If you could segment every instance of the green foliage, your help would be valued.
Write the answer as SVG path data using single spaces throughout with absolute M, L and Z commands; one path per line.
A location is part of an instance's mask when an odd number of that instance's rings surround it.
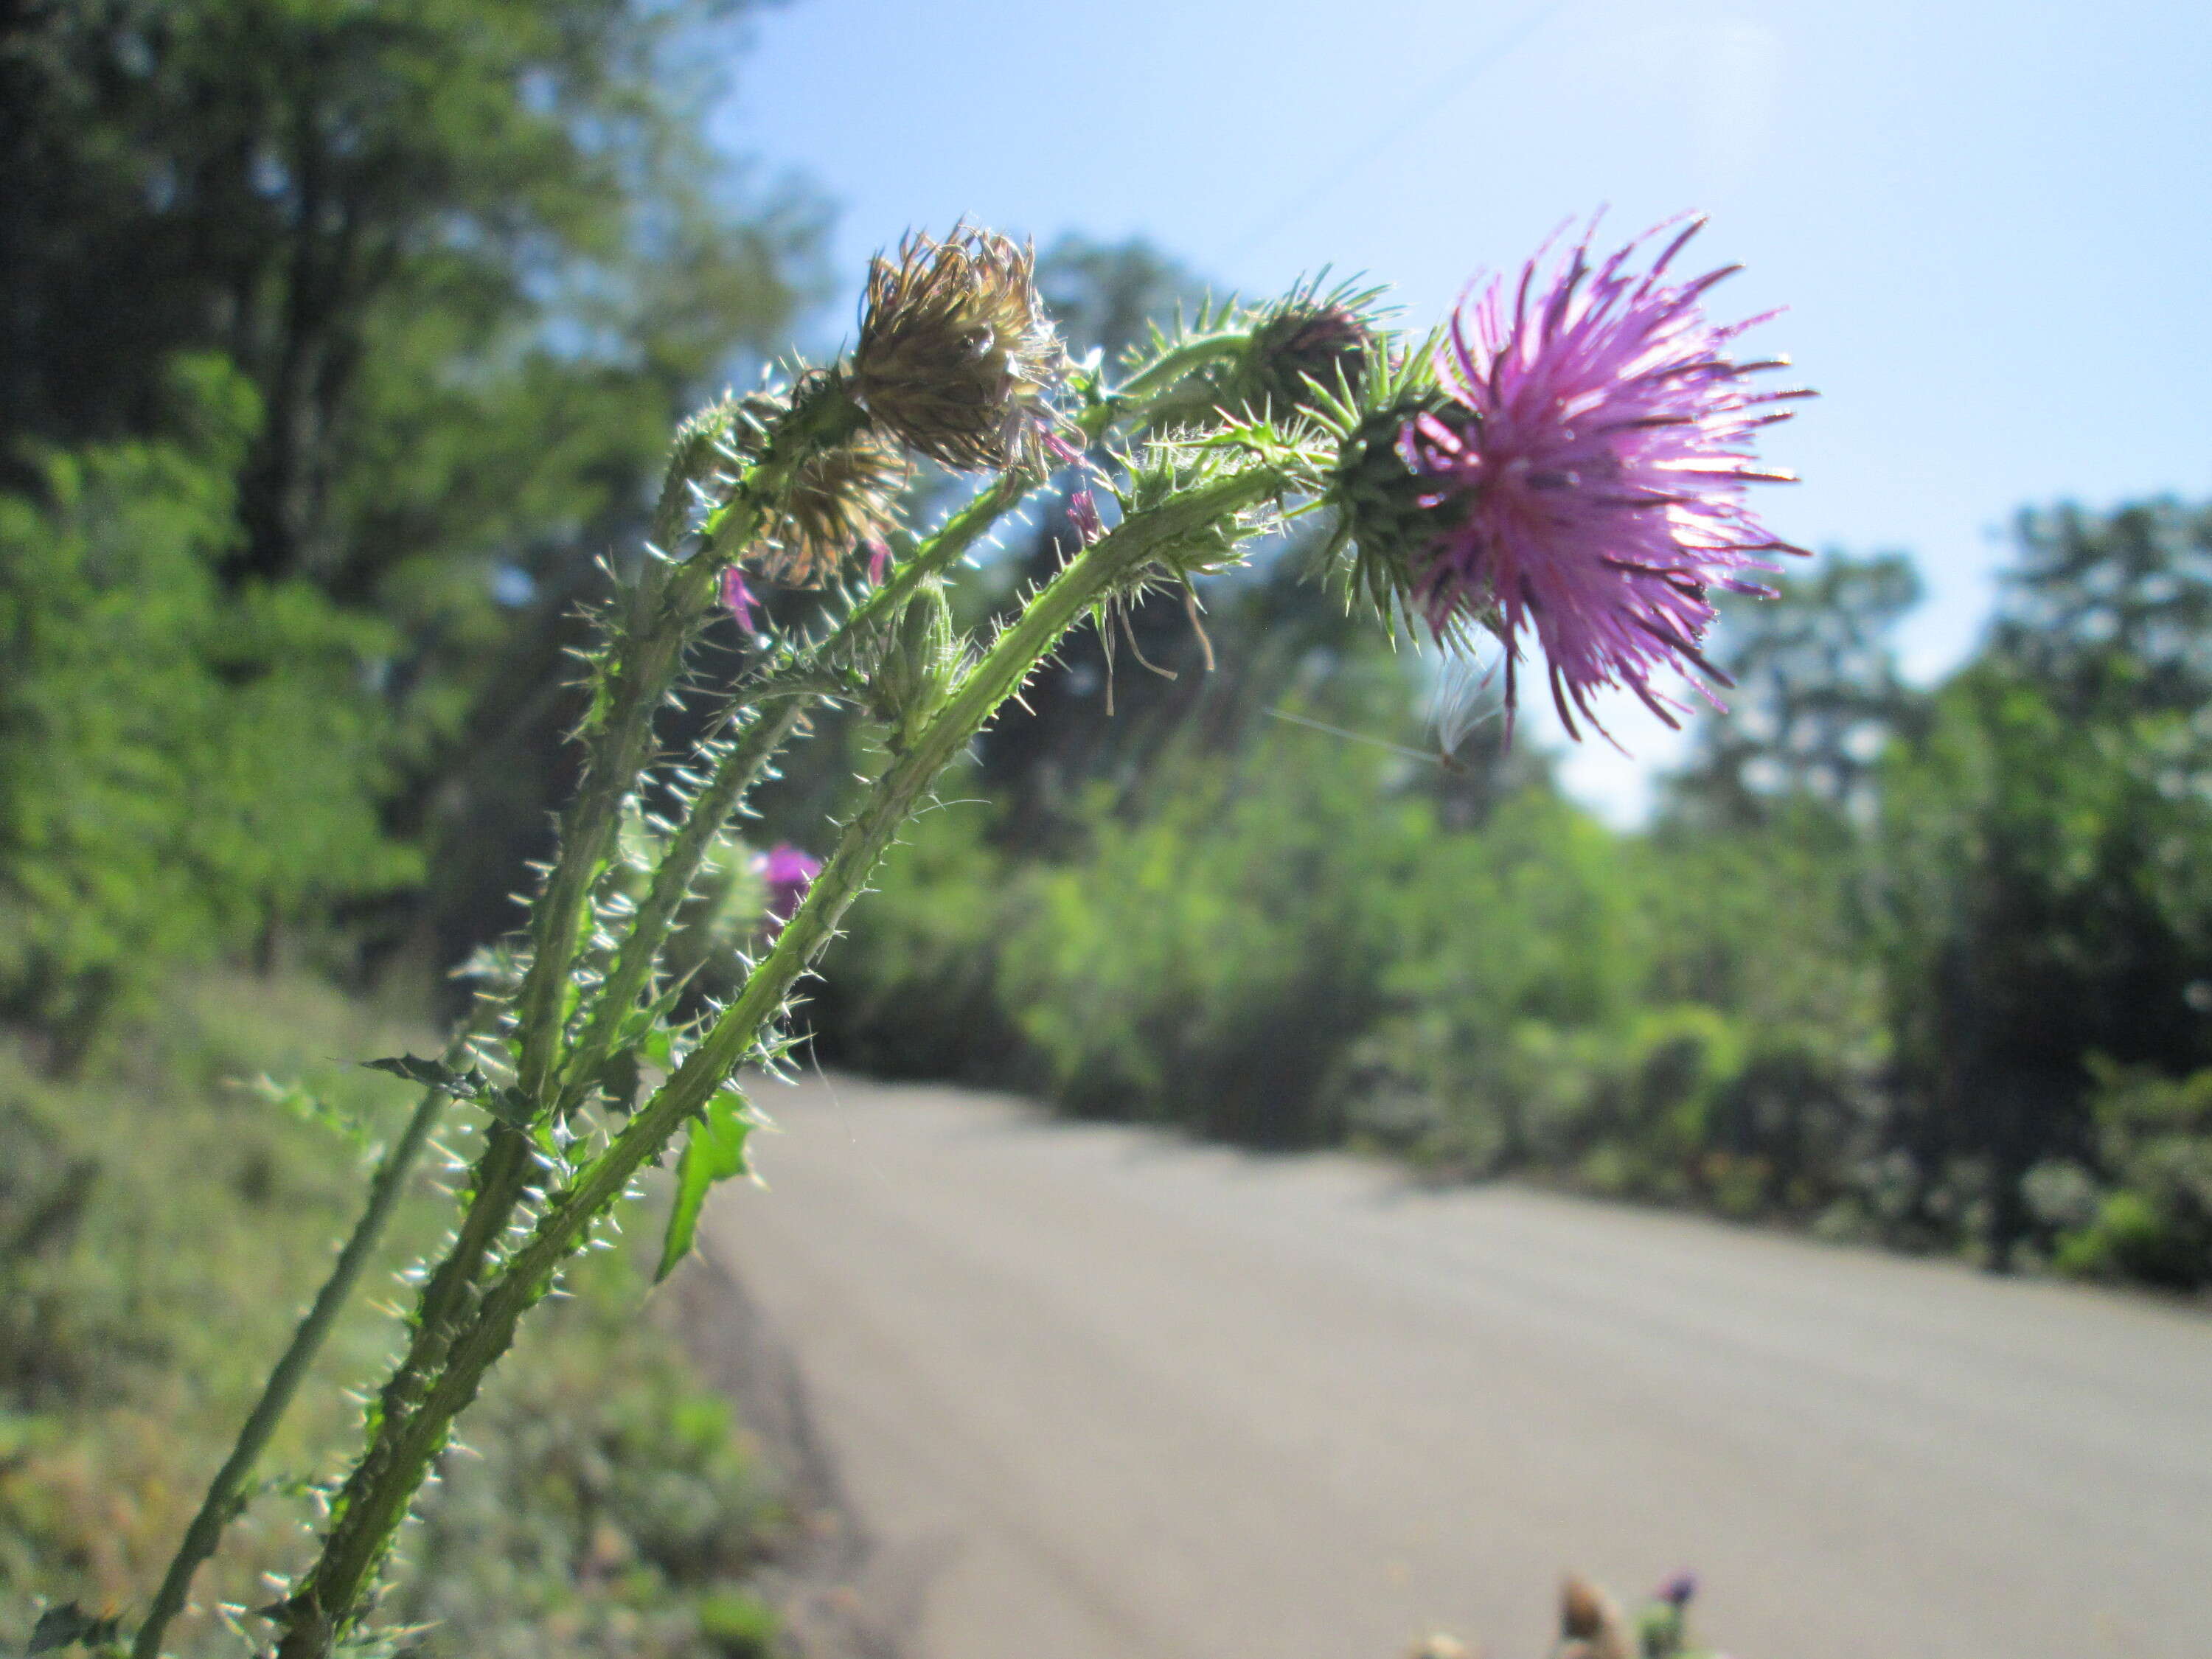
M 2089 1276 L 2131 1279 L 2186 1291 L 2212 1284 L 2212 1070 L 2201 1070 L 2177 1080 L 2148 1069 L 2094 1063 L 2094 1174 L 2068 1183 L 2075 1212 L 2057 1205 L 2049 1218 L 2061 1224 L 2054 1257 L 2061 1269 Z
M 826 1051 L 841 1063 L 890 1076 L 957 1077 L 1004 1085 L 1022 1078 L 1023 1040 L 997 997 L 1000 946 L 1028 909 L 1027 891 L 985 836 L 991 817 L 956 776 L 945 790 L 947 804 L 914 820 L 878 872 L 876 894 L 849 914 L 848 937 L 827 957 L 823 982 L 811 989 L 805 1016 Z
M 237 540 L 232 470 L 256 419 L 252 395 L 219 361 L 200 358 L 173 364 L 169 391 L 188 436 L 174 441 L 125 441 L 47 458 L 41 499 L 0 495 L 0 904 L 9 918 L 0 996 L 76 1047 L 109 1006 L 136 1003 L 168 964 L 244 951 L 268 929 L 404 885 L 419 874 L 419 859 L 387 836 L 379 801 L 392 776 L 392 726 L 371 677 L 394 647 L 390 631 L 298 582 L 255 582 L 226 592 L 217 569 Z
M 392 1132 L 414 1093 L 398 1080 L 328 1058 L 349 1050 L 399 1049 L 422 1037 L 295 977 L 247 981 L 209 975 L 163 996 L 164 1016 L 84 1081 L 58 1085 L 0 1052 L 0 1650 L 21 1651 L 42 1595 L 54 1610 L 74 1596 L 90 1617 L 137 1609 L 339 1232 L 352 1221 L 367 1152 L 236 1079 L 276 1073 L 331 1115 Z M 700 1387 L 673 1338 L 635 1307 L 647 1261 L 629 1249 L 590 1257 L 490 1389 L 405 1556 L 386 1613 L 428 1627 L 409 1649 L 422 1655 L 662 1655 L 746 1651 L 729 1632 L 774 1625 L 742 1586 L 775 1516 L 725 1403 Z M 374 1375 L 399 1334 L 386 1298 L 372 1295 L 343 1320 L 220 1557 L 202 1571 L 196 1599 L 262 1606 L 269 1597 L 260 1574 L 297 1570 L 319 1481 L 359 1421 L 343 1390 Z M 395 1267 L 438 1238 L 441 1206 L 423 1181 L 401 1215 L 386 1260 Z M 239 1651 L 238 1639 L 207 1617 L 175 1625 L 168 1650 L 191 1658 Z
M 1517 1170 L 1598 1191 L 2021 1262 L 2180 1286 L 2205 1285 L 2206 1127 L 2194 1102 L 2212 1054 L 2212 795 L 2195 619 L 2209 574 L 2203 514 L 2160 502 L 2100 518 L 2069 512 L 2030 516 L 2007 611 L 1984 653 L 1932 695 L 1904 685 L 1887 641 L 1917 588 L 1901 560 L 1827 560 L 1757 609 L 1732 611 L 1723 660 L 1742 682 L 1650 830 L 1619 834 L 1472 744 L 1444 771 L 1381 761 L 1407 717 L 1408 681 L 1367 672 L 1295 580 L 1296 555 L 1213 599 L 1221 672 L 1200 673 L 1187 618 L 1153 618 L 1145 658 L 1177 669 L 1110 720 L 1073 671 L 1040 688 L 1041 719 L 996 732 L 978 781 L 999 805 L 920 823 L 815 1006 L 827 1052 L 851 1064 L 1041 1087 L 1077 1110 L 1155 1117 L 1267 1146 L 1346 1138 L 1465 1175 Z M 1319 688 L 1331 734 L 1290 734 L 1261 717 Z
M 405 938 L 434 970 L 505 930 L 562 784 L 574 605 L 601 588 L 596 559 L 641 528 L 671 422 L 746 356 L 774 350 L 811 283 L 819 213 L 799 195 L 763 196 L 706 137 L 745 0 L 216 0 L 117 3 L 33 7 L 0 30 L 0 140 L 16 181 L 0 198 L 0 487 L 61 497 L 130 482 L 105 557 L 144 559 L 119 647 L 158 644 L 182 613 L 216 611 L 238 729 L 199 771 L 230 834 L 226 864 L 313 929 L 336 911 L 380 949 Z M 160 960 L 182 939 L 185 960 L 236 947 L 156 892 L 127 848 L 82 927 L 41 913 L 39 926 L 78 936 L 36 945 L 62 960 L 33 1013 L 73 1048 L 106 1000 L 105 970 L 126 948 Z M 217 444 L 179 436 L 169 364 L 221 356 L 243 381 L 225 394 L 262 412 L 228 422 Z M 115 652 L 111 695 L 77 700 L 149 710 L 173 688 L 148 682 L 168 653 Z M 394 842 L 434 851 L 427 884 L 368 859 L 356 819 L 364 792 Z M 0 555 L 58 534 L 45 502 L 7 508 Z M 28 763 L 49 775 L 86 763 L 82 749 Z M 190 573 L 159 549 L 197 544 Z M 135 846 L 126 812 L 100 818 Z M 178 439 L 178 462 L 144 456 Z
M 1266 1146 L 1310 1145 L 1333 1138 L 1338 1128 L 1332 1085 L 1344 1048 L 1374 1014 L 1386 945 L 1382 899 L 1395 872 L 1404 828 L 1376 811 L 1372 754 L 1290 727 L 1267 734 L 1248 756 L 1191 755 L 1175 765 L 1158 809 L 1135 823 L 1117 818 L 1097 800 L 1087 856 L 1037 878 L 1032 916 L 1006 941 L 999 971 L 1001 1000 L 1043 1062 L 1053 1092 L 1079 1112 L 1161 1117 L 1235 1139 Z
M 1989 1246 L 2001 1261 L 2021 1246 L 2050 1247 L 2050 1229 L 2037 1224 L 2023 1182 L 2043 1158 L 2081 1158 L 2090 1152 L 2089 1057 L 2183 1073 L 2212 1060 L 2212 1039 L 2190 988 L 2212 972 L 2212 913 L 2201 871 L 2212 834 L 2206 751 L 2188 716 L 2157 711 L 2066 708 L 2051 684 L 1999 658 L 1969 667 L 1940 694 L 1927 736 L 1893 756 L 1883 781 L 1884 941 L 1902 1081 L 1900 1140 L 1923 1183 L 1944 1180 L 1962 1160 L 1986 1197 Z
M 1777 803 L 1814 803 L 1861 817 L 1872 805 L 1868 792 L 1873 769 L 1891 737 L 1914 726 L 1923 699 L 1902 681 L 1888 636 L 1922 597 L 1918 576 L 1905 555 L 1889 553 L 1865 560 L 1829 551 L 1806 570 L 1778 576 L 1773 600 L 1723 595 L 1715 647 L 1735 685 L 1727 717 L 1699 722 L 1695 758 L 1669 786 L 1676 816 L 1729 827 L 1764 822 Z

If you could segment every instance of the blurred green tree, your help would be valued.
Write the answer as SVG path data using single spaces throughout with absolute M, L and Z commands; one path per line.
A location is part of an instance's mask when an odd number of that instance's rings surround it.
M 1900 678 L 1890 636 L 1921 597 L 1921 585 L 1908 557 L 1896 553 L 1862 559 L 1832 552 L 1821 556 L 1808 572 L 1777 579 L 1775 599 L 1723 598 L 1714 656 L 1735 684 L 1723 695 L 1729 709 L 1698 720 L 1693 760 L 1668 784 L 1671 810 L 1709 826 L 1753 826 L 1766 822 L 1783 802 L 1807 799 L 1843 814 L 1863 817 L 1871 806 L 1872 769 L 1892 736 L 1909 727 L 1922 700 Z
M 1881 773 L 1885 945 L 1896 1047 L 1899 1143 L 1911 1157 L 1923 1195 L 1939 1189 L 1947 1163 L 1971 1159 L 1982 1187 L 1987 1260 L 2002 1269 L 2035 1229 L 2024 1181 L 2039 1160 L 2094 1157 L 2087 1102 L 2093 1059 L 2180 1076 L 2212 1060 L 2212 1030 L 2197 1005 L 2212 969 L 2212 888 L 2203 873 L 2212 838 L 2212 731 L 2203 713 L 2205 659 L 2199 617 L 2212 614 L 2211 518 L 2159 502 L 2100 517 L 2069 509 L 2021 519 L 2021 557 L 1986 650 L 1938 693 L 1928 728 L 1891 754 Z
M 601 549 L 633 541 L 673 421 L 741 362 L 773 346 L 813 285 L 820 213 L 801 192 L 762 192 L 704 134 L 751 0 L 104 0 L 13 8 L 0 23 L 0 145 L 11 179 L 0 208 L 0 479 L 36 505 L 52 479 L 42 454 L 168 435 L 166 366 L 179 353 L 219 353 L 234 364 L 260 409 L 234 460 L 236 534 L 221 537 L 216 569 L 228 595 L 304 580 L 343 611 L 392 630 L 375 670 L 393 739 L 378 801 L 392 832 L 437 850 L 430 891 L 390 907 L 374 928 L 389 943 L 412 927 L 423 955 L 449 961 L 506 926 L 564 778 L 565 650 Z
M 256 580 L 227 589 L 220 573 L 240 541 L 234 478 L 258 415 L 252 390 L 219 357 L 175 360 L 166 392 L 181 439 L 118 441 L 47 455 L 40 482 L 44 505 L 0 495 L 0 1006 L 46 1028 L 58 1070 L 81 1060 L 106 1015 L 134 1004 L 177 962 L 252 951 L 265 957 L 281 926 L 418 880 L 421 860 L 387 834 L 377 805 L 392 776 L 392 726 L 373 677 L 398 644 L 389 626 L 339 608 L 307 581 Z

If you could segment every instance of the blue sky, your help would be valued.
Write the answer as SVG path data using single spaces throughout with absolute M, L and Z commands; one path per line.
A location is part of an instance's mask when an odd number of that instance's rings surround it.
M 1752 341 L 1790 356 L 1824 396 L 1766 447 L 1806 480 L 1760 498 L 1778 532 L 1809 546 L 1911 551 L 1931 595 L 1904 639 L 1909 668 L 1930 678 L 1969 649 L 1985 613 L 2009 515 L 2021 503 L 2212 494 L 2212 7 L 2156 0 L 1368 0 L 1356 6 L 1300 0 L 799 0 L 759 20 L 719 131 L 729 145 L 807 179 L 839 205 L 834 252 L 848 278 L 909 225 L 941 229 L 963 215 L 1019 234 L 1143 235 L 1228 288 L 1262 295 L 1325 264 L 1393 283 L 1410 325 L 1440 319 L 1474 270 L 1520 263 L 1561 220 L 1608 204 L 1608 226 L 1624 234 L 1687 209 L 1710 213 L 1705 255 L 1748 267 L 1713 296 L 1719 313 L 1790 307 Z M 1589 747 L 1570 760 L 1569 782 L 1619 817 L 1635 815 L 1646 775 L 1674 752 L 1661 728 L 1623 697 L 1610 724 L 1637 761 Z

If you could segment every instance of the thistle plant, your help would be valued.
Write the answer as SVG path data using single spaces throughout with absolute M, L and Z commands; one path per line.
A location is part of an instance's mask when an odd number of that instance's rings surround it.
M 757 1112 L 744 1078 L 784 1062 L 804 981 L 883 855 L 951 765 L 1071 632 L 1159 587 L 1190 592 L 1293 515 L 1327 513 L 1338 527 L 1322 564 L 1388 625 L 1418 618 L 1446 641 L 1494 632 L 1512 668 L 1530 631 L 1577 709 L 1595 687 L 1620 683 L 1650 702 L 1650 671 L 1698 659 L 1705 591 L 1777 544 L 1740 507 L 1756 402 L 1696 307 L 1709 279 L 1668 288 L 1668 252 L 1632 283 L 1622 255 L 1593 271 L 1580 247 L 1534 311 L 1492 290 L 1440 344 L 1404 341 L 1381 326 L 1374 290 L 1304 284 L 1275 304 L 1212 313 L 1155 337 L 1115 373 L 1070 362 L 1038 301 L 1029 250 L 965 226 L 940 241 L 917 235 L 874 266 L 850 357 L 713 405 L 680 428 L 636 573 L 616 576 L 584 659 L 583 773 L 520 939 L 488 962 L 479 1019 L 440 1060 L 377 1061 L 422 1084 L 426 1104 L 377 1179 L 386 1194 L 448 1101 L 483 1120 L 442 1257 L 422 1268 L 402 1352 L 366 1409 L 362 1451 L 328 1498 L 315 1558 L 268 1609 L 282 1659 L 315 1659 L 369 1641 L 376 1595 L 411 1506 L 487 1375 L 573 1257 L 612 1225 L 652 1167 L 673 1171 L 662 1274 L 687 1254 L 708 1190 L 744 1170 Z M 824 703 L 874 721 L 883 757 L 849 814 L 805 851 L 779 845 L 757 862 L 766 915 L 722 937 L 735 991 L 696 1015 L 676 937 L 734 866 L 732 833 L 752 791 Z M 944 579 L 1056 468 L 1075 463 L 1088 475 L 1065 563 L 1002 620 L 971 636 L 955 629 Z M 135 1637 L 136 1659 L 155 1659 L 196 1565 L 210 1553 L 326 1318 L 305 1325 Z M 897 523 L 908 458 L 988 474 L 969 502 L 924 535 Z M 693 647 L 725 607 L 756 637 L 739 672 L 714 681 Z M 770 583 L 822 589 L 814 622 L 759 634 L 758 589 Z M 679 702 L 708 714 L 688 751 L 665 751 L 663 716 Z M 344 1260 L 357 1276 L 387 1199 L 374 1200 Z

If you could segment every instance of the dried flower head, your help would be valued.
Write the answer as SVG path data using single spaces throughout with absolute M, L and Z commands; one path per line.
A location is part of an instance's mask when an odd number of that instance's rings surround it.
M 1060 453 L 1049 396 L 1066 370 L 1066 351 L 1036 288 L 1034 249 L 963 224 L 940 242 L 915 233 L 902 242 L 896 263 L 879 256 L 872 263 L 859 342 L 851 359 L 851 391 L 878 423 L 916 452 L 956 470 L 1003 468 L 1021 462 L 1042 470 L 1046 455 Z
M 872 568 L 878 571 L 887 551 L 886 534 L 895 522 L 899 499 L 910 475 L 902 452 L 874 433 L 864 433 L 812 455 L 797 469 L 771 536 L 772 550 L 763 563 L 769 574 L 790 586 L 812 586 L 828 578 L 851 550 L 866 547 L 871 553 Z
M 1510 292 L 1501 277 L 1462 307 L 1435 367 L 1457 410 L 1415 416 L 1402 433 L 1403 459 L 1428 485 L 1427 501 L 1457 514 L 1412 567 L 1413 591 L 1431 627 L 1441 633 L 1454 617 L 1486 617 L 1505 645 L 1505 696 L 1510 720 L 1522 630 L 1532 628 L 1547 659 L 1554 701 L 1571 737 L 1594 688 L 1626 685 L 1670 726 L 1678 706 L 1650 687 L 1654 668 L 1692 666 L 1725 684 L 1699 652 L 1699 641 L 1714 615 L 1710 588 L 1765 594 L 1738 573 L 1772 568 L 1760 555 L 1797 550 L 1772 538 L 1746 505 L 1746 485 L 1790 476 L 1759 468 L 1751 449 L 1758 428 L 1788 416 L 1772 405 L 1810 392 L 1753 391 L 1747 377 L 1785 361 L 1736 362 L 1727 353 L 1733 338 L 1763 318 L 1719 326 L 1705 317 L 1701 296 L 1736 267 L 1725 267 L 1676 286 L 1663 278 L 1701 220 L 1681 230 L 1641 275 L 1627 268 L 1647 235 L 1593 266 L 1588 235 L 1557 263 L 1538 294 L 1540 253 Z
M 1561 1644 L 1557 1650 L 1559 1659 L 1632 1659 L 1636 1645 L 1627 1621 L 1618 1605 L 1604 1589 L 1580 1576 L 1571 1574 L 1563 1582 L 1561 1597 Z
M 769 576 L 787 586 L 813 586 L 830 578 L 854 549 L 866 548 L 878 563 L 886 549 L 885 537 L 896 523 L 901 496 L 911 471 L 900 449 L 878 434 L 866 430 L 808 454 L 791 473 L 757 551 L 746 556 Z M 757 460 L 777 422 L 787 414 L 796 399 L 816 394 L 824 377 L 811 376 L 793 391 L 766 390 L 727 401 L 720 450 L 726 466 L 741 471 Z

